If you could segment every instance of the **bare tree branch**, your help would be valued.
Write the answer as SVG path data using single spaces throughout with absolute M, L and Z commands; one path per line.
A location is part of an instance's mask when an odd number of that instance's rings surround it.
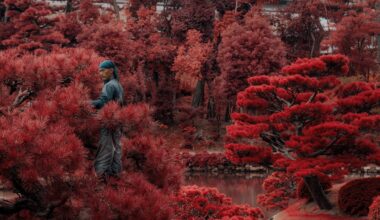
M 313 102 L 318 93 L 318 91 L 315 91 L 312 96 L 311 96 L 307 102 L 308 103 L 309 103 Z

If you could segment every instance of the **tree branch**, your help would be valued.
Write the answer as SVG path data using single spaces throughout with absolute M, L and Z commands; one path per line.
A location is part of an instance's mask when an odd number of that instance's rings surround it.
M 63 198 L 57 201 L 54 201 L 49 204 L 48 205 L 45 210 L 41 211 L 37 213 L 37 216 L 44 217 L 51 217 L 51 215 L 55 208 L 56 208 L 63 205 L 68 200 L 69 196 L 67 195 L 66 194 Z
M 29 209 L 34 206 L 35 206 L 34 202 L 28 199 L 24 198 L 18 200 L 14 203 L 10 202 L 6 200 L 0 200 L 0 213 L 3 214 L 8 215 L 13 214 L 19 212 L 24 209 Z
M 276 99 L 285 104 L 289 107 L 291 106 L 291 103 L 284 99 L 278 96 L 276 95 L 278 94 L 274 94 L 273 92 L 273 94 L 275 98 Z
M 295 159 L 290 153 L 289 148 L 288 150 L 285 146 L 285 142 L 278 135 L 268 132 L 264 132 L 260 134 L 260 136 L 261 138 L 272 147 L 272 149 L 281 153 L 288 158 L 292 160 L 296 160 Z
M 315 91 L 312 96 L 311 96 L 307 102 L 307 103 L 311 103 L 313 100 L 314 102 L 314 100 L 318 93 L 318 91 Z
M 11 107 L 14 108 L 18 107 L 19 106 L 33 94 L 33 91 L 29 89 L 28 89 L 24 91 L 23 91 L 20 89 L 18 94 L 13 103 Z
M 325 148 L 315 151 L 315 152 L 308 155 L 305 157 L 315 157 L 325 154 L 339 139 L 345 135 L 340 134 L 342 135 L 337 135 L 333 141 Z

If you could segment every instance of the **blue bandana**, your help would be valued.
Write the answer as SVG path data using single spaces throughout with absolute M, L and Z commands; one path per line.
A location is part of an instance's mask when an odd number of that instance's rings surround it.
M 99 64 L 99 69 L 113 69 L 113 75 L 116 80 L 119 80 L 118 73 L 117 69 L 114 63 L 110 60 L 107 60 L 103 61 L 103 62 Z

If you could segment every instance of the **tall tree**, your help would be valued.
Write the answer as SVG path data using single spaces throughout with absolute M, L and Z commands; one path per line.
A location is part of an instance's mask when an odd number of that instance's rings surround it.
M 203 105 L 204 98 L 205 76 L 207 74 L 205 70 L 205 65 L 212 51 L 212 45 L 209 43 L 202 43 L 201 36 L 200 32 L 193 30 L 189 30 L 187 34 L 187 39 L 184 45 L 179 47 L 177 54 L 172 67 L 173 71 L 176 72 L 176 79 L 179 80 L 181 88 L 190 91 L 194 90 L 193 94 L 192 107 L 198 107 Z
M 365 80 L 369 81 L 371 73 L 376 73 L 379 68 L 379 65 L 377 61 L 377 49 L 376 36 L 380 34 L 380 23 L 376 20 L 378 15 L 372 9 L 365 7 L 362 12 L 358 12 L 351 10 L 348 13 L 337 25 L 336 30 L 332 32 L 328 39 L 324 43 L 330 47 L 335 48 L 335 51 L 343 54 L 349 57 L 351 62 L 351 66 L 350 70 L 351 74 L 361 75 Z
M 219 46 L 217 59 L 220 68 L 222 81 L 224 84 L 223 91 L 219 91 L 224 97 L 219 101 L 222 103 L 224 102 L 228 110 L 225 116 L 229 116 L 231 109 L 234 109 L 234 103 L 237 92 L 248 85 L 246 79 L 250 76 L 276 73 L 285 63 L 285 50 L 280 39 L 275 36 L 267 20 L 261 16 L 259 12 L 253 10 L 245 16 L 244 24 L 234 23 L 226 28 L 222 35 L 222 40 Z
M 322 20 L 327 21 L 327 25 L 329 25 L 328 19 L 334 15 L 330 12 L 335 10 L 336 1 L 327 1 L 317 0 L 307 1 L 297 0 L 290 3 L 276 15 L 278 20 L 275 22 L 281 37 L 287 48 L 287 55 L 288 59 L 294 60 L 300 57 L 315 57 L 320 55 L 320 46 L 321 42 L 328 33 L 328 27 L 323 24 Z

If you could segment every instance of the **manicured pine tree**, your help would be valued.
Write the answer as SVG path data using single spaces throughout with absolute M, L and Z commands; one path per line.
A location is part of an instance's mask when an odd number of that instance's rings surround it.
M 267 193 L 259 197 L 259 201 L 264 205 L 271 208 L 286 208 L 289 199 L 297 196 L 311 198 L 316 201 L 321 209 L 330 209 L 331 205 L 325 196 L 324 191 L 331 187 L 331 181 L 342 178 L 344 174 L 371 162 L 378 163 L 380 158 L 379 149 L 379 140 L 376 133 L 379 128 L 380 116 L 375 110 L 380 104 L 380 91 L 373 83 L 355 82 L 347 84 L 341 84 L 338 78 L 347 74 L 349 70 L 348 58 L 342 55 L 329 55 L 311 59 L 300 59 L 290 65 L 283 68 L 280 74 L 271 76 L 263 75 L 248 78 L 250 86 L 237 95 L 237 104 L 242 111 L 232 113 L 234 123 L 227 127 L 226 147 L 226 156 L 234 163 L 257 163 L 273 167 L 277 170 L 266 179 L 263 186 Z

